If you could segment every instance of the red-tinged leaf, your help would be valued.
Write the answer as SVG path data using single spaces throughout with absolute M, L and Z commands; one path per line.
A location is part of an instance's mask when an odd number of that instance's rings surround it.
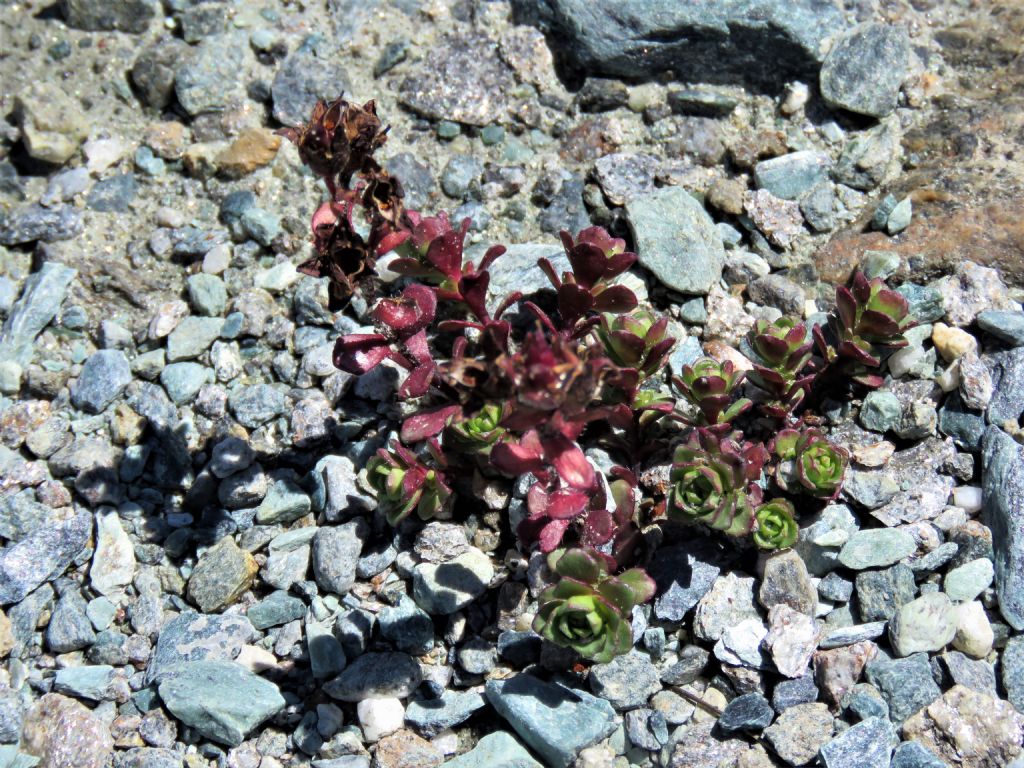
M 506 310 L 514 304 L 521 300 L 523 295 L 521 291 L 514 291 L 503 299 L 496 309 L 494 315 L 494 320 L 499 320 Z
M 448 278 L 455 281 L 461 276 L 462 268 L 463 247 L 462 236 L 461 232 L 448 231 L 436 238 L 431 242 L 426 255 L 426 260 Z
M 570 520 L 552 520 L 544 525 L 537 537 L 540 549 L 545 554 L 551 552 L 559 546 L 570 523 Z
M 466 320 L 443 320 L 438 323 L 436 327 L 440 331 L 447 333 L 458 333 L 468 329 L 483 330 L 484 326 L 480 323 Z
M 599 546 L 611 540 L 616 530 L 616 525 L 612 516 L 608 511 L 601 509 L 589 511 L 583 521 L 583 528 L 582 539 L 588 546 Z
M 499 443 L 492 448 L 490 455 L 490 463 L 501 472 L 510 476 L 517 476 L 532 472 L 536 472 L 545 468 L 539 444 L 528 440 L 531 434 L 536 436 L 536 432 L 528 432 L 518 443 L 512 442 L 505 442 Z
M 844 328 L 851 331 L 856 327 L 856 313 L 857 303 L 852 293 L 846 287 L 840 286 L 836 290 L 836 307 L 839 318 Z
M 504 254 L 508 249 L 502 245 L 494 245 L 488 249 L 477 268 L 478 273 L 487 271 L 497 258 Z
M 489 273 L 485 271 L 476 274 L 463 277 L 460 282 L 460 288 L 464 302 L 478 319 L 483 320 L 489 318 L 486 306 L 486 296 L 490 278 Z
M 858 270 L 854 273 L 851 285 L 852 293 L 861 304 L 866 304 L 869 300 L 871 295 L 872 283 L 862 271 Z
M 576 281 L 584 288 L 589 288 L 595 285 L 604 275 L 608 259 L 604 252 L 596 246 L 588 243 L 578 243 L 569 251 L 568 256 Z
M 425 330 L 420 330 L 419 332 L 404 340 L 402 346 L 404 351 L 418 364 L 426 364 L 433 365 L 433 358 L 430 352 Z
M 332 202 L 325 202 L 318 207 L 314 213 L 311 220 L 311 228 L 314 232 L 321 227 L 332 227 L 337 224 L 339 217 L 335 210 Z
M 655 345 L 647 354 L 647 360 L 643 368 L 643 373 L 648 376 L 652 375 L 655 372 L 662 366 L 676 343 L 674 338 L 667 338 Z
M 641 569 L 635 568 L 626 571 L 615 578 L 630 588 L 636 604 L 641 604 L 646 602 L 653 598 L 656 592 L 657 587 L 655 581 L 646 573 Z
M 322 266 L 318 258 L 314 258 L 302 263 L 295 268 L 297 272 L 316 278 L 319 278 L 323 276 Z
M 423 396 L 428 392 L 430 384 L 433 378 L 435 367 L 432 362 L 428 364 L 421 364 L 412 369 L 398 390 L 399 396 L 403 398 L 415 398 Z
M 625 286 L 608 286 L 594 298 L 594 310 L 600 312 L 627 312 L 637 307 L 637 297 L 635 293 Z
M 439 434 L 453 419 L 461 414 L 463 408 L 459 405 L 451 405 L 420 412 L 406 419 L 401 428 L 400 437 L 403 442 L 412 443 L 421 441 Z
M 387 326 L 400 337 L 412 336 L 426 328 L 435 318 L 437 300 L 434 291 L 426 286 L 418 284 L 414 284 L 407 287 L 400 298 L 379 301 L 371 314 L 379 322 Z
M 529 301 L 525 301 L 523 304 L 524 307 L 538 318 L 545 328 L 553 334 L 557 334 L 558 330 L 555 326 L 549 315 L 533 302 Z
M 389 270 L 403 276 L 416 277 L 422 277 L 434 274 L 434 270 L 426 267 L 416 259 L 406 258 L 399 258 L 391 260 L 387 265 Z
M 589 495 L 581 491 L 557 490 L 549 495 L 545 512 L 550 517 L 554 519 L 572 519 L 581 514 L 587 507 L 589 500 Z
M 839 354 L 845 357 L 871 367 L 877 367 L 881 364 L 879 359 L 860 347 L 855 343 L 847 341 L 841 341 L 837 350 Z
M 379 334 L 350 334 L 339 338 L 336 342 L 333 354 L 334 365 L 341 370 L 358 375 L 364 374 L 374 368 L 391 355 L 391 350 L 385 337 Z
M 623 273 L 637 261 L 637 254 L 632 252 L 622 252 L 613 255 L 607 259 L 604 274 L 604 279 L 611 279 Z
M 613 348 L 619 350 L 620 356 L 628 359 L 630 357 L 637 360 L 641 358 L 644 352 L 645 344 L 644 339 L 631 332 L 621 331 L 612 331 L 609 335 L 614 341 Z M 623 349 L 627 354 L 622 354 Z
M 555 270 L 553 265 L 547 258 L 540 257 L 537 262 L 538 266 L 551 283 L 554 289 L 557 290 L 561 287 L 562 283 Z
M 570 233 L 565 230 L 560 230 L 559 237 L 566 253 L 570 252 L 574 246 L 574 242 Z
M 594 306 L 594 300 L 589 290 L 572 283 L 563 283 L 558 290 L 558 308 L 564 319 L 571 321 L 583 316 Z
M 545 455 L 564 483 L 574 488 L 584 490 L 592 490 L 596 484 L 596 475 L 594 469 L 579 446 L 562 436 L 558 435 L 544 442 Z
M 411 235 L 408 231 L 402 230 L 392 231 L 376 239 L 375 255 L 379 256 L 383 255 L 397 248 L 409 239 Z

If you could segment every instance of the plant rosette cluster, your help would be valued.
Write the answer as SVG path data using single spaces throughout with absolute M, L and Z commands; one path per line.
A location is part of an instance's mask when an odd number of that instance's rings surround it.
M 539 597 L 539 609 L 533 623 L 534 631 L 555 644 L 573 649 L 585 658 L 598 663 L 606 663 L 632 648 L 631 620 L 633 608 L 652 599 L 656 589 L 654 581 L 639 568 L 629 569 L 616 576 L 610 575 L 617 565 L 613 559 L 597 551 L 582 549 L 553 551 L 548 557 L 549 569 L 559 577 L 557 584 L 545 590 Z
M 597 227 L 560 235 L 569 268 L 559 275 L 547 258 L 537 261 L 556 295 L 549 312 L 515 292 L 489 303 L 490 269 L 506 248 L 495 244 L 476 262 L 464 258 L 469 219 L 454 226 L 445 213 L 430 217 L 406 208 L 401 184 L 372 157 L 388 138 L 372 102 L 359 106 L 340 100 L 318 104 L 308 125 L 282 132 L 298 146 L 300 157 L 324 181 L 330 198 L 318 208 L 311 222 L 314 256 L 299 268 L 310 275 L 329 277 L 332 309 L 344 306 L 354 295 L 381 296 L 361 320 L 373 322 L 373 331 L 344 335 L 335 342 L 334 364 L 343 371 L 362 376 L 388 360 L 406 372 L 395 394 L 406 414 L 397 438 L 371 458 L 362 473 L 389 524 L 460 515 L 460 491 L 507 479 L 509 487 L 526 475 L 525 518 L 511 527 L 521 551 L 561 552 L 551 571 L 557 583 L 544 593 L 537 626 L 540 633 L 597 661 L 628 650 L 628 611 L 652 597 L 654 586 L 639 567 L 647 556 L 641 531 L 667 517 L 753 541 L 761 549 L 785 548 L 796 541 L 798 508 L 836 498 L 849 458 L 818 430 L 801 426 L 827 387 L 852 380 L 871 387 L 880 383 L 884 352 L 906 343 L 902 333 L 913 324 L 904 299 L 879 281 L 856 274 L 849 288 L 838 288 L 836 308 L 823 329 L 789 318 L 757 322 L 740 347 L 753 366 L 748 374 L 731 363 L 700 357 L 667 382 L 663 372 L 674 344 L 667 320 L 618 280 L 637 260 L 624 241 Z M 679 437 L 668 489 L 639 487 L 638 478 L 671 455 Z M 379 257 L 395 252 L 387 267 L 402 279 L 394 296 L 377 274 Z M 533 323 L 511 323 L 505 316 L 513 306 L 533 316 Z M 596 447 L 606 459 L 591 459 Z

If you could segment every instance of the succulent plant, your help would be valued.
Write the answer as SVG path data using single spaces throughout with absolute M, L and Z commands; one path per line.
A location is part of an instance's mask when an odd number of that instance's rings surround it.
M 671 486 L 668 499 L 667 511 L 669 515 L 693 522 L 701 522 L 712 528 L 734 536 L 747 535 L 755 526 L 754 509 L 761 500 L 761 488 L 754 482 L 759 478 L 766 456 L 762 446 L 750 444 L 743 447 L 731 438 L 721 438 L 706 429 L 693 432 L 687 443 L 677 448 L 670 476 Z
M 617 576 L 609 575 L 615 567 L 614 560 L 594 550 L 572 549 L 555 551 L 549 555 L 549 566 L 559 578 L 557 583 L 543 592 L 539 598 L 540 607 L 533 624 L 534 631 L 555 644 L 574 649 L 583 657 L 599 663 L 607 663 L 617 656 L 628 652 L 632 646 L 631 617 L 633 606 L 649 601 L 654 595 L 656 587 L 652 579 L 640 569 L 631 569 Z
M 839 286 L 836 291 L 836 309 L 829 315 L 827 329 L 817 325 L 814 330 L 815 343 L 827 363 L 846 362 L 846 372 L 855 380 L 869 387 L 879 386 L 883 380 L 879 375 L 866 372 L 866 368 L 879 368 L 881 350 L 899 348 L 908 345 L 903 333 L 916 324 L 910 313 L 907 300 L 898 292 L 888 289 L 883 280 L 876 278 L 869 281 L 862 272 L 858 271 L 853 276 L 850 288 Z
M 745 340 L 744 349 L 753 364 L 753 370 L 749 372 L 747 378 L 768 395 L 769 400 L 761 405 L 768 415 L 777 418 L 785 418 L 803 402 L 807 389 L 814 380 L 814 374 L 803 375 L 812 357 L 813 342 L 805 324 L 784 316 L 772 322 L 762 319 L 757 321 Z
M 500 403 L 487 403 L 474 415 L 451 424 L 446 434 L 445 443 L 465 453 L 480 455 L 487 455 L 507 431 L 500 424 L 505 415 L 505 408 Z
M 698 358 L 692 365 L 684 366 L 681 375 L 672 377 L 672 383 L 680 394 L 700 411 L 699 424 L 707 426 L 712 426 L 728 424 L 751 407 L 751 401 L 745 397 L 733 401 L 733 395 L 745 377 L 745 372 L 736 370 L 731 360 L 721 363 L 709 357 Z
M 376 493 L 379 505 L 390 525 L 396 525 L 415 510 L 420 519 L 425 520 L 446 516 L 453 501 L 453 495 L 441 468 L 427 466 L 414 453 L 397 441 L 393 441 L 389 449 L 380 449 L 369 461 L 366 468 L 366 481 Z M 443 466 L 444 460 L 435 444 L 431 452 L 436 463 Z
M 799 529 L 796 521 L 795 510 L 791 502 L 785 499 L 774 499 L 760 505 L 755 512 L 756 526 L 752 534 L 753 541 L 760 548 L 766 550 L 782 549 L 792 546 L 797 540 Z
M 636 310 L 628 314 L 602 313 L 597 333 L 610 359 L 617 365 L 638 370 L 643 379 L 651 376 L 663 366 L 675 342 L 673 338 L 667 337 L 668 319 L 646 310 Z
M 839 493 L 849 461 L 849 454 L 845 449 L 830 442 L 818 428 L 808 428 L 802 432 L 792 429 L 785 429 L 779 432 L 773 443 L 773 451 L 780 460 L 776 473 L 776 482 L 785 491 L 801 490 L 810 495 L 827 499 L 835 498 Z

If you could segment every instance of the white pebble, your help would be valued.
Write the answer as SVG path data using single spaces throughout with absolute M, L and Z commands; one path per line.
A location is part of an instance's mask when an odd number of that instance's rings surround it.
M 953 504 L 962 509 L 969 515 L 977 513 L 981 510 L 983 497 L 981 488 L 974 486 L 958 486 L 953 489 Z
M 981 603 L 977 601 L 973 601 L 956 606 L 957 629 L 952 643 L 955 648 L 965 654 L 974 658 L 983 658 L 991 652 L 994 641 L 994 631 Z
M 277 659 L 274 654 L 261 647 L 253 645 L 244 645 L 241 650 L 235 661 L 249 670 L 257 674 L 273 669 L 277 668 Z
M 362 728 L 364 737 L 367 742 L 375 742 L 403 727 L 405 712 L 404 707 L 400 700 L 393 698 L 374 698 L 361 700 L 357 706 L 357 715 Z
M 186 217 L 178 210 L 169 206 L 165 206 L 158 209 L 155 213 L 155 219 L 157 224 L 162 227 L 175 228 L 179 228 L 184 226 L 186 222 Z
M 446 729 L 431 740 L 431 744 L 439 750 L 446 756 L 455 754 L 458 749 L 459 743 L 457 734 L 450 729 Z
M 223 243 L 215 246 L 208 251 L 204 256 L 202 264 L 202 270 L 204 273 L 217 275 L 222 273 L 230 266 L 232 253 L 230 244 Z

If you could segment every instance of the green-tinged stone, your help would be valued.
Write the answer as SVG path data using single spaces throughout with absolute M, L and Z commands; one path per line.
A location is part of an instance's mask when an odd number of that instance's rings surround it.
M 915 551 L 917 545 L 913 537 L 905 530 L 893 528 L 873 529 L 854 531 L 839 553 L 839 562 L 846 567 L 855 570 L 883 567 L 895 564 Z

